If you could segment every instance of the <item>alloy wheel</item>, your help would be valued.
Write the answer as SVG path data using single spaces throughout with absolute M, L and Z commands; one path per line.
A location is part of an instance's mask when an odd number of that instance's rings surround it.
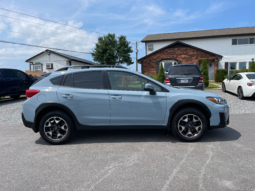
M 44 127 L 44 132 L 47 137 L 52 140 L 57 141 L 61 140 L 67 135 L 68 131 L 68 126 L 65 120 L 60 117 L 54 116 L 56 117 L 51 117 L 45 122 Z
M 187 114 L 187 115 L 182 116 L 178 123 L 178 130 L 181 135 L 188 138 L 192 138 L 197 136 L 201 133 L 203 125 L 201 120 L 197 115 L 193 114 Z

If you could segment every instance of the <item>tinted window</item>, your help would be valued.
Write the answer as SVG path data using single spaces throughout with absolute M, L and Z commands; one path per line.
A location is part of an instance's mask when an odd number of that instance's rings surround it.
M 102 72 L 100 71 L 92 71 L 90 72 L 85 72 L 75 73 L 74 76 L 74 87 L 80 88 L 93 89 L 104 89 L 103 79 Z
M 69 74 L 66 78 L 64 84 L 62 85 L 66 86 L 73 87 L 73 74 Z
M 110 71 L 109 70 L 108 75 L 110 81 L 111 87 L 114 90 L 123 90 L 140 91 L 144 91 L 145 84 L 148 83 L 149 83 L 154 86 L 154 90 L 158 92 L 162 91 L 162 88 L 158 85 L 148 80 L 137 75 L 131 73 L 125 72 Z
M 27 75 L 26 74 L 22 72 L 17 70 L 13 70 L 15 77 L 18 78 L 26 79 L 27 77 Z
M 53 85 L 60 85 L 62 80 L 63 76 L 59 76 L 54 78 L 53 78 L 50 80 Z
M 246 75 L 248 79 L 255 79 L 255 74 L 248 74 Z
M 238 80 L 242 78 L 238 75 L 236 75 L 232 77 L 232 80 Z
M 2 70 L 4 77 L 9 78 L 15 78 L 16 76 L 14 72 L 12 71 L 14 70 L 8 69 L 4 69 Z
M 169 72 L 168 75 L 201 75 L 200 71 L 198 67 L 194 65 L 189 65 L 191 66 L 185 65 L 182 66 L 180 65 L 176 66 L 171 67 Z

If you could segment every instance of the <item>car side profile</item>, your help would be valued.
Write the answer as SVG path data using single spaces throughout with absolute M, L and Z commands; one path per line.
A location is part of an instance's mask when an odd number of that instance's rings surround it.
M 204 90 L 204 84 L 203 77 L 199 68 L 196 64 L 181 64 L 177 65 L 171 66 L 166 77 L 164 84 L 170 86 L 182 88 L 189 88 L 193 89 Z
M 142 128 L 146 129 L 151 128 L 171 130 L 175 136 L 184 141 L 195 141 L 199 139 L 203 136 L 205 129 L 211 129 L 225 127 L 229 122 L 229 108 L 226 101 L 218 95 L 212 93 L 188 89 L 181 89 L 167 86 L 140 73 L 126 69 L 118 68 L 101 68 L 74 69 L 54 72 L 33 85 L 27 92 L 28 99 L 23 103 L 22 110 L 22 119 L 25 126 L 33 129 L 34 132 L 40 132 L 41 137 L 50 144 L 61 144 L 70 140 L 76 130 L 87 130 L 124 128 L 128 129 L 137 128 Z
M 28 75 L 22 71 L 14 69 L 2 68 L 0 68 L 0 97 L 5 96 L 9 96 L 14 99 L 16 99 L 20 97 L 20 95 L 25 95 L 26 92 L 29 88 L 37 79 L 33 77 Z
M 255 72 L 246 72 L 244 73 L 238 73 L 229 78 L 224 80 L 222 83 L 222 91 L 224 92 L 228 91 L 233 93 L 237 95 L 239 99 L 243 99 L 245 97 L 255 97 Z

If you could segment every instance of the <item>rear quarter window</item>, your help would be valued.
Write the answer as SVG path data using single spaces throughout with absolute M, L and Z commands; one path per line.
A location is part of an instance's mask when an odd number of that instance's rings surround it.
M 170 68 L 168 75 L 201 75 L 201 73 L 199 69 L 196 65 L 182 65 L 184 66 L 178 65 L 180 66 L 174 66 Z
M 60 85 L 63 78 L 63 74 L 62 76 L 60 76 L 53 78 L 50 80 L 53 85 L 55 85 L 59 86 Z

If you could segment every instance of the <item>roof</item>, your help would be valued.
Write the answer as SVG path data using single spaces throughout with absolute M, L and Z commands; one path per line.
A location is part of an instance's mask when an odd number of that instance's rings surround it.
M 60 56 L 71 60 L 80 62 L 85 63 L 91 65 L 95 65 L 97 64 L 88 60 L 84 59 L 69 55 L 54 51 L 47 49 L 46 50 L 26 60 L 26 62 L 30 62 L 30 60 L 34 59 L 36 57 L 48 52 L 53 53 Z
M 241 28 L 232 28 L 220 29 L 206 30 L 194 31 L 182 32 L 170 33 L 156 34 L 148 35 L 141 41 L 144 42 L 160 41 L 175 40 L 193 39 L 204 38 L 222 37 L 227 36 L 240 36 L 251 35 L 255 35 L 255 27 L 243 27 Z
M 222 58 L 223 56 L 209 51 L 199 48 L 183 42 L 179 41 L 176 41 L 164 47 L 162 47 L 162 48 L 155 51 L 139 59 L 138 58 L 138 62 L 142 61 L 143 59 L 148 57 L 164 49 L 169 48 L 175 45 L 181 45 L 197 49 L 207 53 L 212 54 L 218 57 Z

